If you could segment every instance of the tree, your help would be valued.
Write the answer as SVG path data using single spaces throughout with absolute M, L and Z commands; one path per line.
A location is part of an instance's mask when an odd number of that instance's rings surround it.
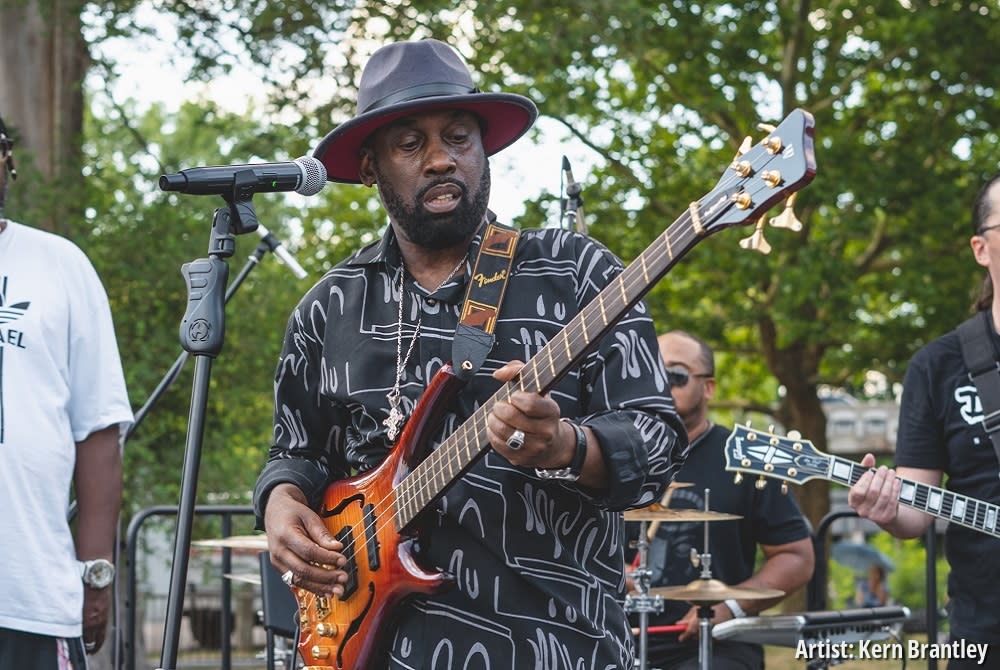
M 592 149 L 596 165 L 583 181 L 592 234 L 628 261 L 718 180 L 747 134 L 759 138 L 756 121 L 776 122 L 799 106 L 815 116 L 819 175 L 795 200 L 802 231 L 768 233 L 773 249 L 769 257 L 741 250 L 736 230 L 702 242 L 648 297 L 660 327 L 683 327 L 706 336 L 721 352 L 720 396 L 734 406 L 766 412 L 825 448 L 825 420 L 817 389 L 823 384 L 860 390 L 866 370 L 878 370 L 898 382 L 914 349 L 961 321 L 980 272 L 968 259 L 966 210 L 978 185 L 996 168 L 998 107 L 990 49 L 1000 35 L 997 8 L 988 4 L 906 0 L 844 0 L 820 5 L 803 0 L 760 0 L 741 3 L 620 0 L 581 0 L 568 7 L 532 0 L 477 4 L 466 0 L 348 3 L 233 1 L 220 13 L 186 2 L 162 2 L 163 11 L 178 18 L 180 50 L 193 58 L 193 76 L 211 76 L 237 63 L 256 62 L 272 103 L 259 111 L 288 132 L 275 138 L 305 148 L 352 113 L 359 64 L 384 39 L 436 37 L 456 45 L 478 71 L 483 89 L 521 91 L 536 100 L 543 115 L 562 124 L 574 144 Z M 382 224 L 372 205 L 335 187 L 301 221 L 308 240 L 354 243 L 372 236 Z M 89 16 L 99 38 L 122 31 L 131 3 L 105 3 Z M 799 498 L 815 524 L 828 510 L 825 483 L 808 485 Z M 51 6 L 71 15 L 80 5 L 5 0 L 0 20 Z M 551 194 L 532 204 L 521 225 L 547 224 Z M 209 137 L 200 138 L 212 163 L 231 156 Z M 342 250 L 318 247 L 313 267 L 328 267 Z M 0 107 L 8 98 L 9 66 L 0 62 Z M 118 117 L 119 128 L 130 126 L 128 114 Z M 81 80 L 60 83 L 63 94 Z M 346 216 L 359 226 L 339 226 Z

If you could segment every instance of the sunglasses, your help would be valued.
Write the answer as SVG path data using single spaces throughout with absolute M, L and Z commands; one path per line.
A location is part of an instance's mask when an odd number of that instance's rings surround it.
M 685 368 L 679 367 L 666 367 L 667 379 L 668 383 L 671 388 L 682 388 L 687 385 L 691 377 L 704 378 L 710 378 L 714 376 L 713 374 L 694 374 Z

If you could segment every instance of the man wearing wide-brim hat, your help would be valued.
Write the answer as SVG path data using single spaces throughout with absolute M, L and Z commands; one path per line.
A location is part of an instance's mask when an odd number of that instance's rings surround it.
M 538 111 L 530 100 L 516 94 L 480 92 L 457 51 L 435 40 L 389 44 L 375 52 L 362 73 L 356 116 L 331 131 L 314 150 L 332 181 L 376 186 L 390 222 L 382 238 L 334 267 L 300 301 L 289 320 L 275 381 L 274 443 L 254 492 L 258 523 L 267 533 L 272 562 L 305 604 L 300 650 L 308 666 L 324 667 L 425 668 L 631 667 L 634 647 L 625 612 L 621 510 L 657 500 L 683 459 L 687 441 L 664 386 L 653 326 L 643 305 L 626 311 L 619 324 L 592 323 L 590 332 L 609 332 L 590 347 L 586 327 L 563 330 L 622 270 L 620 260 L 587 236 L 555 228 L 515 232 L 495 222 L 488 208 L 491 181 L 488 157 L 515 142 L 532 124 Z M 478 299 L 486 286 L 501 286 L 491 317 L 471 325 L 466 316 L 489 312 Z M 402 542 L 400 532 L 418 534 L 416 543 Z M 499 258 L 503 271 L 482 272 Z

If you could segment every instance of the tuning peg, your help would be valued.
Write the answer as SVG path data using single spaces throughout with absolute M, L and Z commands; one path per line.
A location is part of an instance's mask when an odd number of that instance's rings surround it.
M 743 155 L 749 152 L 753 145 L 753 141 L 750 136 L 746 136 L 737 151 L 736 158 L 738 158 Z
M 737 472 L 734 477 L 734 484 L 739 485 L 743 482 L 743 477 L 742 473 Z
M 752 426 L 752 421 L 748 419 L 745 423 L 745 425 L 748 429 L 749 428 Z
M 794 193 L 786 199 L 784 208 L 780 214 L 771 218 L 769 222 L 773 227 L 785 228 L 797 233 L 804 226 L 794 213 L 793 205 L 796 194 Z
M 759 490 L 763 490 L 766 486 L 767 482 L 766 477 L 760 476 L 755 483 L 755 487 Z
M 771 252 L 771 246 L 764 237 L 763 232 L 764 225 L 762 220 L 758 219 L 753 233 L 739 242 L 741 248 L 757 251 L 765 255 Z
M 787 495 L 788 491 L 788 486 L 786 482 L 782 482 L 780 489 L 782 494 L 783 495 Z
M 775 425 L 773 424 L 769 424 L 768 428 L 768 432 L 773 434 L 775 431 Z
M 799 440 L 801 437 L 801 433 L 796 430 L 792 430 L 787 432 L 787 437 L 792 440 Z
M 776 130 L 776 126 L 770 124 L 762 123 L 758 123 L 757 126 L 758 129 L 765 132 L 770 133 L 774 132 Z

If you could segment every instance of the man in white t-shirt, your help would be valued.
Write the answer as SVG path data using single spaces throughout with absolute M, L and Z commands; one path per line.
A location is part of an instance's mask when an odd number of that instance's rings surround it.
M 0 118 L 0 670 L 84 670 L 87 653 L 94 654 L 103 644 L 112 607 L 114 545 L 122 492 L 121 434 L 133 420 L 106 293 L 98 275 L 84 253 L 69 240 L 3 218 L 8 181 L 14 177 L 13 142 Z M 78 508 L 73 536 L 67 516 L 71 483 Z

